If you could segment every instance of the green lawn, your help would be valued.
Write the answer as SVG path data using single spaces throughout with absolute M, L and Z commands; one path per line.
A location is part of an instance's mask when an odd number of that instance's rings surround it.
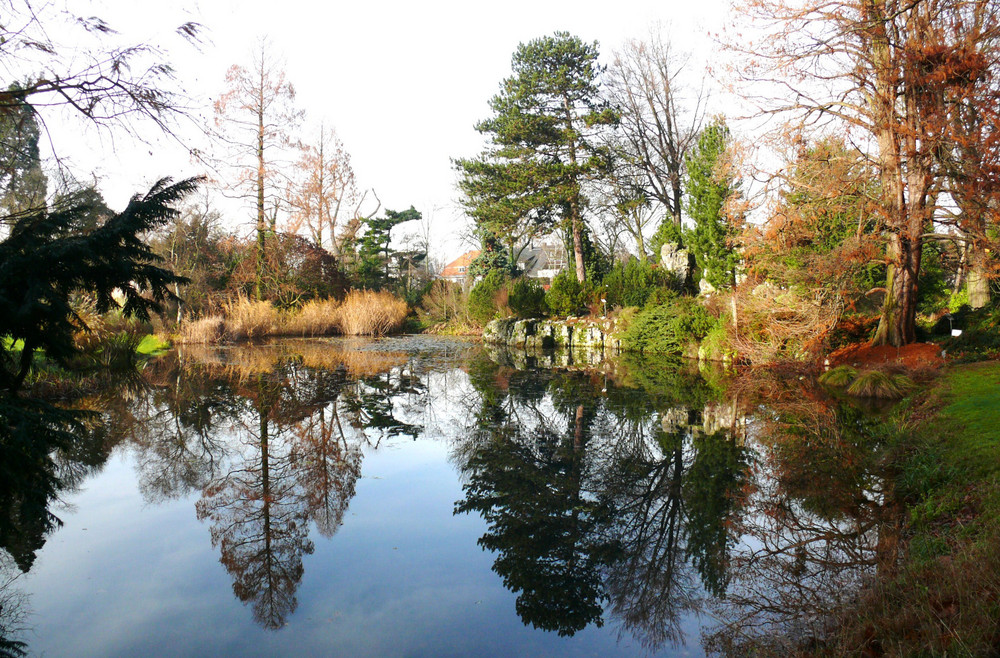
M 970 480 L 995 477 L 1000 473 L 1000 362 L 985 362 L 956 367 L 945 374 L 940 383 L 940 388 L 945 405 L 931 426 L 946 439 L 946 455 L 949 463 L 965 472 L 959 474 L 963 480 Z

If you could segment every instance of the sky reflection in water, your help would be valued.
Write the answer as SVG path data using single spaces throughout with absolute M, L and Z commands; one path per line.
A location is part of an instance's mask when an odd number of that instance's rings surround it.
M 50 509 L 65 525 L 45 535 L 16 514 L 5 546 L 43 543 L 26 575 L 13 581 L 30 615 L 19 635 L 33 655 L 702 655 L 704 633 L 713 648 L 732 649 L 753 640 L 749 629 L 712 622 L 751 618 L 793 636 L 814 621 L 814 608 L 783 618 L 770 605 L 754 611 L 756 601 L 787 599 L 782 580 L 813 584 L 819 600 L 825 585 L 806 550 L 788 551 L 786 543 L 817 527 L 824 561 L 837 552 L 845 564 L 828 583 L 840 587 L 873 569 L 878 535 L 864 504 L 879 509 L 885 496 L 862 462 L 849 476 L 844 503 L 804 490 L 815 474 L 799 474 L 794 465 L 808 462 L 795 442 L 773 444 L 774 426 L 804 427 L 785 412 L 747 415 L 754 407 L 687 369 L 624 361 L 598 372 L 565 368 L 558 356 L 543 358 L 545 368 L 526 368 L 525 359 L 458 341 L 408 338 L 373 342 L 298 342 L 251 349 L 187 349 L 154 365 L 147 374 L 150 390 L 106 405 L 100 434 L 111 455 L 95 474 L 83 473 Z M 860 547 L 849 548 L 831 539 L 831 529 L 846 529 Z M 844 458 L 857 465 L 857 455 L 830 447 L 824 465 Z M 57 453 L 55 473 L 69 473 L 72 449 Z M 3 572 L 20 572 L 8 559 Z

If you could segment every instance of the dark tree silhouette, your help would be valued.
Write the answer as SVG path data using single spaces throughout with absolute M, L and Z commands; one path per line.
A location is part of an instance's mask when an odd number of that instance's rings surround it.
M 89 233 L 76 235 L 69 229 L 92 209 L 92 203 L 77 203 L 72 198 L 64 207 L 51 210 L 40 208 L 24 214 L 12 225 L 10 234 L 0 244 L 0 336 L 11 340 L 0 344 L 0 386 L 9 396 L 17 393 L 30 369 L 35 352 L 42 348 L 48 357 L 64 363 L 78 352 L 73 339 L 74 331 L 81 328 L 82 321 L 73 312 L 69 300 L 73 291 L 86 290 L 95 295 L 97 312 L 102 313 L 119 306 L 113 294 L 122 294 L 121 312 L 124 316 L 145 319 L 172 295 L 168 285 L 184 280 L 158 265 L 160 259 L 141 238 L 144 234 L 161 226 L 176 215 L 175 204 L 196 187 L 199 179 L 189 179 L 176 183 L 163 178 L 146 194 L 133 197 L 126 209 Z M 20 341 L 20 352 L 14 350 L 14 341 Z

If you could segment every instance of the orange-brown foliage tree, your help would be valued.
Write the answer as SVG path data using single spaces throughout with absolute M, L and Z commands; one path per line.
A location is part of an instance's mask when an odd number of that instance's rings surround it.
M 851 306 L 878 286 L 885 270 L 879 261 L 884 245 L 880 228 L 881 217 L 877 205 L 878 187 L 872 168 L 867 161 L 838 138 L 828 137 L 812 143 L 797 141 L 793 162 L 781 172 L 782 186 L 779 202 L 758 231 L 758 239 L 748 242 L 746 247 L 749 274 L 752 281 L 768 280 L 785 287 L 796 287 L 818 301 L 836 306 Z
M 762 106 L 769 112 L 791 112 L 805 125 L 837 123 L 870 158 L 879 179 L 878 207 L 886 243 L 886 297 L 874 343 L 900 345 L 913 342 L 923 240 L 938 212 L 944 180 L 942 158 L 949 148 L 950 108 L 957 98 L 975 99 L 975 91 L 987 84 L 998 31 L 998 7 L 993 0 L 805 0 L 801 2 L 778 0 L 748 0 L 743 11 L 768 30 L 762 42 L 736 48 L 745 52 L 743 73 L 750 81 L 776 91 Z

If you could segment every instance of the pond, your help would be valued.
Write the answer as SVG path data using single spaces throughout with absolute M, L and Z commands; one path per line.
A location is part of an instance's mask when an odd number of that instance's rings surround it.
M 883 428 L 878 416 L 844 405 L 797 378 L 733 382 L 690 365 L 626 357 L 592 366 L 559 352 L 527 357 L 456 339 L 403 337 L 390 339 L 290 341 L 250 348 L 181 348 L 81 405 L 98 413 L 44 459 L 11 470 L 13 445 L 1 446 L 6 468 L 0 525 L 0 654 L 21 648 L 31 655 L 66 656 L 202 655 L 494 655 L 695 656 L 763 645 L 778 651 L 830 631 L 830 612 L 880 569 L 892 569 L 899 517 L 887 475 L 879 472 Z

